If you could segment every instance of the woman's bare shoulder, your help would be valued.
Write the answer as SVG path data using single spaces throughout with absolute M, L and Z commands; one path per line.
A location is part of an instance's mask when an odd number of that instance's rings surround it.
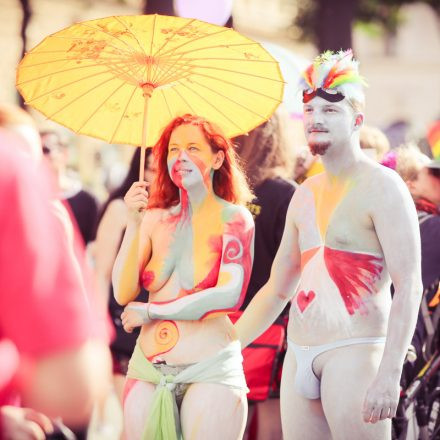
M 249 226 L 253 226 L 254 224 L 253 218 L 251 213 L 245 206 L 228 202 L 225 202 L 223 209 L 223 217 L 227 223 L 234 222 L 234 223 L 238 221 L 243 222 Z
M 172 215 L 170 212 L 170 208 L 160 208 L 154 207 L 156 208 L 148 208 L 145 212 L 142 222 L 144 230 L 147 229 L 151 230 L 155 226 L 160 223 L 161 223 Z
M 152 218 L 161 218 L 167 216 L 169 212 L 169 208 L 161 208 L 156 207 L 152 208 L 148 208 L 146 211 L 145 215 L 147 215 L 151 217 Z
M 124 199 L 116 198 L 109 203 L 107 208 L 105 214 L 112 218 L 124 218 L 125 220 L 127 213 L 127 209 L 125 203 L 123 200 Z
M 108 205 L 101 219 L 99 224 L 97 233 L 98 237 L 103 233 L 106 234 L 120 230 L 122 231 L 125 227 L 127 222 L 127 209 L 123 200 L 121 199 L 113 199 Z

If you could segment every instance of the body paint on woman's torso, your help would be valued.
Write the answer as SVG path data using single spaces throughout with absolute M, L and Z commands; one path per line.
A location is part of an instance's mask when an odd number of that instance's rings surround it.
M 222 259 L 223 239 L 227 223 L 231 221 L 230 216 L 225 215 L 227 203 L 213 194 L 212 186 L 213 172 L 204 161 L 185 152 L 168 161 L 169 173 L 180 192 L 180 203 L 168 210 L 162 221 L 155 227 L 152 239 L 152 256 L 141 277 L 146 288 L 150 290 L 150 302 L 169 303 L 188 295 L 216 286 L 219 281 L 219 271 Z M 152 359 L 171 350 L 179 340 L 179 327 L 173 320 L 156 321 L 155 344 L 146 356 Z M 234 253 L 228 249 L 228 255 L 234 258 Z

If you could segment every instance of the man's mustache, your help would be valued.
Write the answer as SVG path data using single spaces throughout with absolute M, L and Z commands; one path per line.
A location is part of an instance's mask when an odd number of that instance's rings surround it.
M 323 131 L 327 132 L 328 130 L 323 125 L 319 124 L 314 124 L 308 128 L 308 131 L 309 133 L 313 131 Z

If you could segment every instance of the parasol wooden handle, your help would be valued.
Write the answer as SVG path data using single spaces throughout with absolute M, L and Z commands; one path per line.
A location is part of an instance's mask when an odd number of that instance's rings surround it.
M 144 173 L 145 175 L 145 153 L 147 145 L 147 127 L 148 109 L 149 101 L 153 92 L 154 88 L 152 85 L 147 83 L 147 84 L 142 85 L 144 100 L 145 98 L 144 105 L 144 111 L 142 131 L 142 138 L 141 153 L 140 162 L 139 177 L 139 181 L 142 182 L 145 180 Z

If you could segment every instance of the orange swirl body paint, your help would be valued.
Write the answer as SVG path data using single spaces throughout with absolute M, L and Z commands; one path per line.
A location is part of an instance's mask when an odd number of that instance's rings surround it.
M 154 346 L 152 351 L 154 353 L 146 358 L 151 362 L 156 356 L 169 352 L 176 345 L 179 339 L 179 331 L 177 326 L 174 321 L 165 320 L 167 321 L 162 321 L 156 325 L 154 339 Z

